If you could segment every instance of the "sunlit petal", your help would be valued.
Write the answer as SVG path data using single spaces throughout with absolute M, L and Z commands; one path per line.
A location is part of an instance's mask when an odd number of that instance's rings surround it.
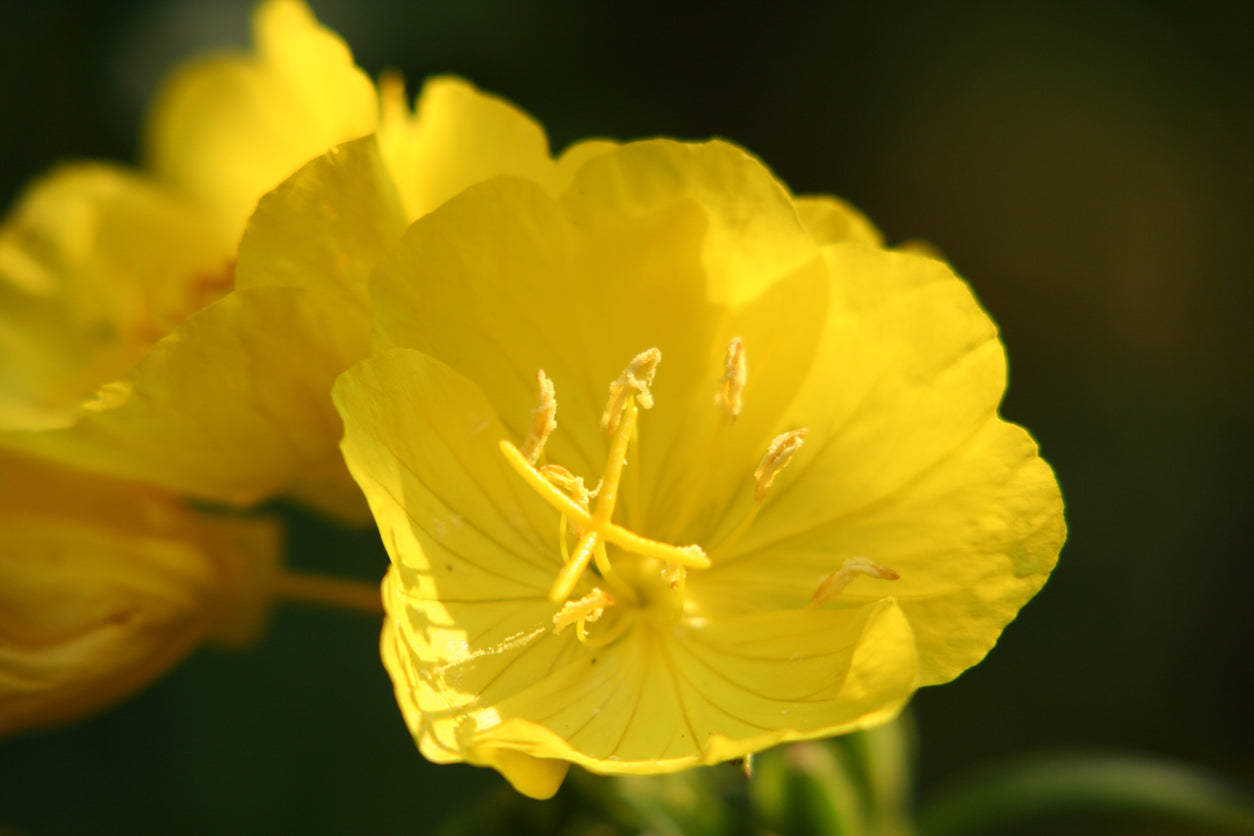
M 147 161 L 158 177 L 180 190 L 210 214 L 218 241 L 233 249 L 259 197 L 312 158 L 336 144 L 371 133 L 377 124 L 377 100 L 371 80 L 354 65 L 350 52 L 337 35 L 319 25 L 305 5 L 294 0 L 268 0 L 257 7 L 253 23 L 256 55 L 222 55 L 187 64 L 166 83 L 154 106 L 147 133 Z
M 526 114 L 503 99 L 481 92 L 460 78 L 442 77 L 426 81 L 411 113 L 407 107 L 399 78 L 385 78 L 382 85 L 383 107 L 378 139 L 411 219 L 425 215 L 468 186 L 497 175 L 513 175 L 547 183 L 555 174 L 544 130 Z

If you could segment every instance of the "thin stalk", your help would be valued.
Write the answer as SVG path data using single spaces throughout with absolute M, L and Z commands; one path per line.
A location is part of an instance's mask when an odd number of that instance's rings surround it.
M 380 616 L 384 614 L 379 583 L 313 573 L 285 570 L 276 579 L 274 589 L 276 597 L 281 600 L 328 607 L 357 612 L 373 616 Z

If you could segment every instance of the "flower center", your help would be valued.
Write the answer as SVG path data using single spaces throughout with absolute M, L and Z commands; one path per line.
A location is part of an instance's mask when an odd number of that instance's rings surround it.
M 643 567 L 660 565 L 663 578 L 678 578 L 686 568 L 703 569 L 711 565 L 703 549 L 696 545 L 678 546 L 645 537 L 612 522 L 628 448 L 635 434 L 640 408 L 651 408 L 652 398 L 649 388 L 662 354 L 655 347 L 639 354 L 610 386 L 610 398 L 600 424 L 612 435 L 604 469 L 595 491 L 586 490 L 583 480 L 558 465 L 535 466 L 548 434 L 556 427 L 554 389 L 542 371 L 537 375 L 539 404 L 533 412 L 532 430 L 521 451 L 506 439 L 500 442 L 500 450 L 517 473 L 551 505 L 561 513 L 560 543 L 565 560 L 548 595 L 553 604 L 567 603 L 560 615 L 563 625 L 578 617 L 572 614 L 585 609 L 581 601 L 567 601 L 592 562 L 613 595 L 641 605 L 641 589 L 649 586 L 640 575 Z M 634 560 L 626 578 L 615 571 L 606 548 L 610 545 L 646 561 Z M 567 536 L 571 528 L 577 539 L 572 549 L 568 545 Z M 681 586 L 667 579 L 667 586 L 683 595 Z
M 589 490 L 582 479 L 556 463 L 537 466 L 547 440 L 557 426 L 555 386 L 541 369 L 537 374 L 537 405 L 531 412 L 531 427 L 521 449 L 503 439 L 499 449 L 519 476 L 560 513 L 559 542 L 564 562 L 547 596 L 559 609 L 553 620 L 555 634 L 574 624 L 580 642 L 601 645 L 613 640 L 630 621 L 619 617 L 603 637 L 589 640 L 586 625 L 599 619 L 607 608 L 623 603 L 671 622 L 683 613 L 687 569 L 709 569 L 711 560 L 699 545 L 678 546 L 643 536 L 613 522 L 628 447 L 635 441 L 640 410 L 653 407 L 651 387 L 662 353 L 655 347 L 638 354 L 610 387 L 609 401 L 599 423 L 611 436 L 605 465 L 596 489 Z M 788 465 L 804 442 L 808 430 L 800 428 L 775 436 L 754 473 L 754 504 L 748 516 L 718 545 L 721 550 L 740 538 L 756 518 L 777 475 Z M 739 337 L 728 345 L 725 374 L 715 399 L 727 423 L 734 423 L 740 414 L 746 375 L 744 347 Z M 837 571 L 821 578 L 809 604 L 819 606 L 840 593 L 857 575 L 896 580 L 896 572 L 859 557 L 846 559 Z M 577 600 L 571 597 L 579 582 L 592 564 L 606 590 L 597 585 Z

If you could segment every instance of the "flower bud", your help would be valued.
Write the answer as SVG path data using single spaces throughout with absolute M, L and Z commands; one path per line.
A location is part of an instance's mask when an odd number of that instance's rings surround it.
M 223 518 L 188 510 L 170 497 L 132 485 L 63 470 L 0 453 L 0 735 L 65 722 L 97 712 L 136 692 L 176 664 L 203 640 L 243 641 L 256 634 L 263 620 L 279 548 L 278 528 L 270 521 Z

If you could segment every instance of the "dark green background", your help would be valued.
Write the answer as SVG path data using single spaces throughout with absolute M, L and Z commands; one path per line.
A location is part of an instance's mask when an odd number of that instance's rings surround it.
M 1057 572 L 984 663 L 949 685 L 926 690 L 916 700 L 924 794 L 967 767 L 1011 753 L 1059 746 L 1128 749 L 1183 758 L 1247 781 L 1254 777 L 1249 690 L 1254 551 L 1250 525 L 1254 296 L 1250 255 L 1254 214 L 1254 81 L 1249 54 L 1251 15 L 1206 2 L 788 4 L 467 0 L 456 3 L 313 1 L 316 12 L 345 36 L 368 72 L 394 65 L 412 79 L 451 70 L 515 101 L 545 123 L 556 148 L 588 135 L 729 137 L 757 153 L 797 192 L 836 192 L 864 209 L 892 241 L 925 237 L 945 253 L 1001 326 L 1012 368 L 1004 415 L 1029 427 L 1062 481 L 1071 533 Z M 298 833 L 420 833 L 497 778 L 486 770 L 428 765 L 409 742 L 376 655 L 376 626 L 351 615 L 283 609 L 263 645 L 239 655 L 204 650 L 140 698 L 76 728 L 0 743 L 0 822 L 25 834 Z M 162 71 L 195 48 L 245 38 L 246 2 L 0 3 L 0 201 L 10 201 L 26 179 L 66 156 L 133 159 L 144 102 Z M 377 578 L 385 559 L 371 535 L 348 535 L 298 517 L 291 534 L 295 562 Z

